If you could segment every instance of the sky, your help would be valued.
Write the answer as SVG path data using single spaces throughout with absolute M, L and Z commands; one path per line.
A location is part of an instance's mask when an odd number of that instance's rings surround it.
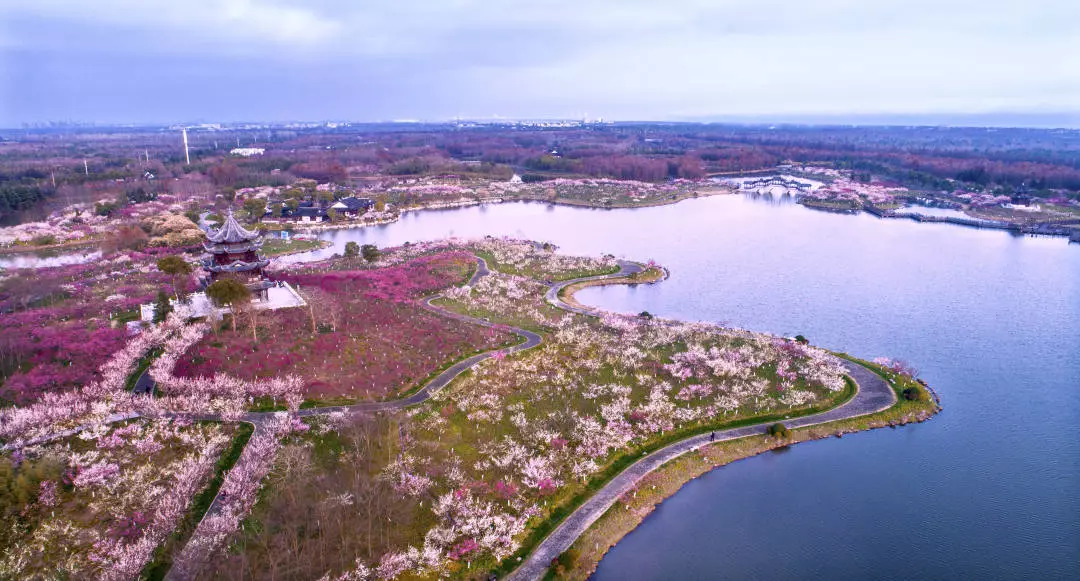
M 513 0 L 4 0 L 0 2 L 0 127 L 43 121 L 142 123 L 317 120 L 389 121 L 394 120 L 597 118 L 624 120 L 699 120 L 957 116 L 1007 113 L 1080 116 L 1080 0 L 553 0 L 520 2 Z

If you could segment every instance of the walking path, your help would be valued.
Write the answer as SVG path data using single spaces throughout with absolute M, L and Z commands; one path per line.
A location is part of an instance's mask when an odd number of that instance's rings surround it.
M 581 505 L 539 544 L 528 557 L 507 579 L 518 581 L 542 579 L 552 560 L 571 547 L 574 542 L 624 494 L 632 490 L 641 478 L 679 456 L 712 443 L 765 433 L 765 426 L 758 424 L 694 436 L 667 446 L 644 457 L 623 471 Z M 878 412 L 891 407 L 896 401 L 895 392 L 882 378 L 861 365 L 849 362 L 843 362 L 858 387 L 856 395 L 845 404 L 822 413 L 784 421 L 788 428 L 804 427 Z
M 621 269 L 617 272 L 612 274 L 573 279 L 552 284 L 546 293 L 545 297 L 548 303 L 562 309 L 579 314 L 590 315 L 596 315 L 597 309 L 587 307 L 570 305 L 560 297 L 560 293 L 567 287 L 578 283 L 615 278 L 622 278 L 645 271 L 641 264 L 620 260 L 617 263 Z
M 690 437 L 649 454 L 622 472 L 586 501 L 545 538 L 509 578 L 519 580 L 543 578 L 551 560 L 563 552 L 624 493 L 632 489 L 642 477 L 678 456 L 716 441 L 723 441 L 763 433 L 764 427 L 759 424 L 715 432 L 715 438 L 707 434 Z M 403 409 L 426 401 L 465 371 L 499 353 L 517 353 L 542 344 L 542 336 L 524 329 L 495 324 L 488 321 L 453 312 L 431 304 L 442 295 L 435 295 L 422 301 L 420 305 L 427 310 L 461 321 L 490 328 L 499 326 L 525 338 L 523 342 L 508 348 L 489 351 L 472 356 L 454 364 L 431 379 L 415 393 L 397 400 L 349 405 L 300 409 L 296 414 L 302 418 L 340 412 L 368 412 Z M 824 412 L 787 421 L 788 427 L 797 428 L 874 413 L 890 407 L 897 399 L 890 386 L 870 370 L 854 363 L 844 362 L 857 387 L 857 394 L 843 405 Z M 597 315 L 597 309 L 575 306 L 566 303 L 558 294 L 572 284 L 598 280 L 621 278 L 644 271 L 640 264 L 619 260 L 620 269 L 617 273 L 568 280 L 549 285 L 545 300 L 558 308 L 584 315 Z M 254 425 L 255 433 L 274 417 L 275 412 L 248 412 L 240 420 Z M 478 256 L 477 269 L 468 282 L 471 287 L 490 272 L 487 263 Z M 223 509 L 219 494 L 212 502 L 199 524 Z M 221 420 L 220 416 L 210 414 L 197 419 Z M 178 572 L 169 571 L 168 579 L 182 578 Z M 241 455 L 248 454 L 251 446 L 246 446 Z M 199 534 L 198 526 L 192 538 Z M 122 418 L 138 417 L 133 414 Z

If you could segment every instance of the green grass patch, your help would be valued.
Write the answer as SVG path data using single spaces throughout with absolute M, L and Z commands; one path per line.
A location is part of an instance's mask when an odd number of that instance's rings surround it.
M 112 319 L 119 324 L 123 324 L 140 320 L 141 316 L 140 309 L 136 308 L 118 313 Z
M 150 349 L 139 359 L 135 370 L 130 374 L 125 382 L 125 390 L 132 391 L 142 374 L 145 373 L 152 364 L 164 351 L 163 346 L 155 346 Z

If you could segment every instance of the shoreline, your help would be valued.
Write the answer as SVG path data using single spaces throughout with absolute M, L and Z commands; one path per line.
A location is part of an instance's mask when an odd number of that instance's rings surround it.
M 44 252 L 55 250 L 64 250 L 75 249 L 81 247 L 88 247 L 100 244 L 101 240 L 91 239 L 90 240 L 74 241 L 57 244 L 40 246 L 35 246 L 15 245 L 0 247 L 0 255 L 18 254 Z
M 591 280 L 581 280 L 571 281 L 567 284 L 559 286 L 555 293 L 555 299 L 581 312 L 592 313 L 601 310 L 576 301 L 575 294 L 579 291 L 592 287 L 622 284 L 631 286 L 638 284 L 651 284 L 665 280 L 671 275 L 665 267 L 655 267 L 659 272 L 646 277 L 634 278 L 639 274 L 645 274 L 649 272 L 647 268 L 635 273 L 626 274 L 617 278 L 595 278 Z
M 624 203 L 608 205 L 599 204 L 592 202 L 567 198 L 550 199 L 535 195 L 529 195 L 509 197 L 494 197 L 458 200 L 446 202 L 434 202 L 428 204 L 398 208 L 398 213 L 394 218 L 370 222 L 349 222 L 332 224 L 276 223 L 275 226 L 286 226 L 279 229 L 309 232 L 342 229 L 362 228 L 399 222 L 403 214 L 417 212 L 443 210 L 450 210 L 482 205 L 512 203 L 517 202 L 540 203 L 571 207 L 604 210 L 647 208 L 671 205 L 690 199 L 733 194 L 738 192 L 729 188 L 712 186 L 707 188 L 661 200 L 629 204 Z
M 902 398 L 898 387 L 870 364 L 844 356 L 853 375 L 859 368 L 876 377 L 891 391 L 892 401 L 884 407 L 848 417 L 828 418 L 829 414 L 837 414 L 861 395 L 865 387 L 854 381 L 857 391 L 852 398 L 826 411 L 784 421 L 791 429 L 791 435 L 783 438 L 766 435 L 761 429 L 767 422 L 713 432 L 720 439 L 706 441 L 703 434 L 684 438 L 651 453 L 621 472 L 550 532 L 506 579 L 555 579 L 553 564 L 555 559 L 574 563 L 558 578 L 586 580 L 594 573 L 603 557 L 624 537 L 635 529 L 665 500 L 675 495 L 689 482 L 711 471 L 731 463 L 794 444 L 886 427 L 893 427 L 926 421 L 942 410 L 934 401 L 911 402 Z M 587 505 L 608 488 L 615 486 L 606 500 L 586 511 Z M 568 531 L 562 530 L 575 516 L 579 522 Z M 624 477 L 639 466 L 637 479 Z M 582 511 L 592 514 L 578 515 Z M 921 407 L 917 412 L 910 408 Z
M 783 420 L 792 430 L 786 439 L 765 435 L 761 429 L 771 422 L 756 422 L 742 427 L 716 430 L 706 442 L 704 433 L 685 437 L 651 452 L 621 471 L 590 495 L 524 555 L 522 560 L 502 578 L 518 581 L 555 579 L 555 561 L 573 563 L 558 578 L 586 580 L 593 574 L 606 553 L 644 521 L 660 503 L 676 494 L 689 482 L 717 468 L 773 450 L 802 442 L 842 436 L 846 434 L 927 421 L 942 410 L 938 396 L 928 384 L 918 382 L 930 397 L 927 402 L 909 402 L 902 397 L 899 377 L 891 378 L 873 364 L 840 353 L 850 372 L 848 376 L 855 387 L 855 394 L 837 405 L 820 412 Z M 552 285 L 548 293 L 548 302 L 561 303 L 573 311 L 595 315 L 603 311 L 582 304 L 573 297 L 581 289 L 609 284 L 634 284 L 631 273 L 618 277 L 601 277 Z M 891 399 L 888 404 L 846 417 L 829 418 L 842 412 L 867 389 L 853 376 L 869 374 L 888 389 Z M 660 274 L 641 283 L 648 284 L 665 280 L 670 273 L 663 267 Z M 639 499 L 638 494 L 646 485 L 652 486 Z M 736 449 L 736 454 L 724 454 L 728 449 Z M 907 408 L 920 407 L 917 413 Z M 649 484 L 655 480 L 665 485 Z M 607 498 L 597 501 L 606 492 Z
M 585 560 L 567 556 L 565 560 L 577 562 L 567 571 L 563 570 L 563 578 L 588 579 L 606 552 L 624 536 L 636 528 L 659 502 L 675 494 L 690 480 L 722 465 L 776 448 L 804 441 L 889 426 L 893 427 L 915 421 L 925 421 L 941 410 L 928 386 L 924 387 L 932 398 L 918 414 L 909 413 L 899 419 L 888 417 L 910 406 L 901 396 L 899 387 L 874 365 L 842 354 L 855 393 L 834 406 L 808 415 L 799 414 L 782 420 L 792 429 L 792 436 L 782 439 L 763 435 L 763 427 L 778 420 L 759 421 L 711 432 L 694 433 L 652 450 L 640 459 L 616 473 L 599 488 L 586 496 L 543 537 L 520 556 L 516 566 L 505 572 L 505 579 L 524 580 L 553 578 L 555 559 L 561 559 L 572 549 L 585 556 Z M 686 477 L 677 478 L 659 497 L 654 498 L 650 508 L 612 530 L 607 529 L 610 514 L 618 514 L 621 501 L 629 508 L 626 495 L 632 492 L 636 500 L 640 484 L 651 478 L 661 478 L 691 457 L 719 446 L 743 446 L 746 441 L 767 442 L 767 447 L 748 450 Z M 606 284 L 630 284 L 635 270 L 626 268 L 632 264 L 641 272 L 641 264 L 626 263 L 620 276 L 595 277 L 551 285 L 547 294 L 548 302 L 574 312 L 597 316 L 601 310 L 582 305 L 572 297 L 579 289 Z M 668 277 L 667 269 L 649 280 L 652 284 Z M 592 542 L 593 551 L 581 550 Z
M 873 414 L 792 429 L 792 436 L 783 439 L 761 434 L 708 444 L 674 459 L 646 475 L 637 483 L 631 496 L 624 495 L 575 540 L 570 548 L 579 555 L 575 566 L 564 575 L 564 579 L 587 580 L 597 569 L 604 557 L 626 536 L 638 528 L 662 503 L 678 494 L 686 485 L 715 470 L 776 450 L 784 449 L 796 444 L 885 428 L 891 428 L 928 421 L 941 410 L 905 414 L 892 418 L 898 403 Z M 547 579 L 553 576 L 549 568 L 542 578 Z

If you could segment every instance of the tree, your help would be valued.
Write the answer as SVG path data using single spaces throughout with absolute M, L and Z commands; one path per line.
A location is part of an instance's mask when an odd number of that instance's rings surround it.
M 351 241 L 346 243 L 344 253 L 346 257 L 354 257 L 360 255 L 360 247 L 355 241 Z
M 110 216 L 119 209 L 119 205 L 114 202 L 109 202 L 105 201 L 95 203 L 95 213 L 100 216 Z
M 333 208 L 327 209 L 327 216 L 330 222 L 335 222 L 339 219 L 339 214 L 337 210 Z
M 252 222 L 255 222 L 259 220 L 264 216 L 266 209 L 266 200 L 259 198 L 250 198 L 244 201 L 243 206 L 244 209 L 248 215 L 248 219 Z
M 178 301 L 180 300 L 180 287 L 179 282 L 180 278 L 188 276 L 192 273 L 192 266 L 177 255 L 171 255 L 159 259 L 156 264 L 158 269 L 162 272 L 171 276 L 175 295 Z
M 137 250 L 146 246 L 149 241 L 149 237 L 143 229 L 136 225 L 124 225 L 115 230 L 113 234 L 102 243 L 103 250 L 107 253 L 130 249 Z
M 238 311 L 251 300 L 251 294 L 245 285 L 234 279 L 227 278 L 216 281 L 207 287 L 206 294 L 213 302 L 217 306 L 222 307 L 229 306 L 232 311 L 232 327 L 234 332 L 236 332 L 236 321 L 238 317 Z
M 557 578 L 565 578 L 576 567 L 580 558 L 580 554 L 578 550 L 571 548 L 552 560 L 550 568 Z
M 236 165 L 230 162 L 225 162 L 221 164 L 210 168 L 207 173 L 214 185 L 221 186 L 231 186 L 236 183 L 238 176 L 238 169 Z
M 788 428 L 782 423 L 776 423 L 769 426 L 767 431 L 769 435 L 774 436 L 780 438 L 785 438 L 789 437 L 791 433 L 789 428 Z
M 373 262 L 379 259 L 380 253 L 377 247 L 373 244 L 366 244 L 361 247 L 361 252 L 364 259 L 368 262 Z
M 159 323 L 164 322 L 169 313 L 173 311 L 173 309 L 168 297 L 164 291 L 159 291 L 155 303 L 154 308 L 153 323 Z
M 376 212 L 381 212 L 385 211 L 386 207 L 386 202 L 385 198 L 381 197 L 375 201 L 374 208 Z

